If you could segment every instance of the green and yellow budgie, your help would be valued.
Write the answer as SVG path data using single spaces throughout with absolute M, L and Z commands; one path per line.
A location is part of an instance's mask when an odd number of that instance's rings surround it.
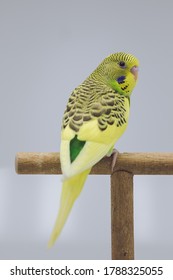
M 60 157 L 63 176 L 63 183 L 62 190 L 59 213 L 48 245 L 51 247 L 54 243 L 59 235 L 66 221 L 74 202 L 79 195 L 82 189 L 86 179 L 93 165 L 105 156 L 110 155 L 116 142 L 125 130 L 127 126 L 129 116 L 130 100 L 130 96 L 137 80 L 139 62 L 133 55 L 120 52 L 111 55 L 104 59 L 101 63 L 86 80 L 73 91 L 68 101 L 63 120 L 61 138 Z

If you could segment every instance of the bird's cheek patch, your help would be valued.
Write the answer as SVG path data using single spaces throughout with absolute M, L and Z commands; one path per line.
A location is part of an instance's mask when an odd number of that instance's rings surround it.
M 124 76 L 120 76 L 119 78 L 118 76 L 117 82 L 120 84 L 124 83 L 124 81 L 126 77 Z

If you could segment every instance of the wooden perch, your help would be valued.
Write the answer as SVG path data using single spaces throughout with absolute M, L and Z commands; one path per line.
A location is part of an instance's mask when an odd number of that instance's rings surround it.
M 173 174 L 173 153 L 119 153 L 114 171 L 126 171 L 135 175 L 145 175 L 143 174 L 152 175 L 166 175 Z M 59 153 L 18 153 L 16 156 L 16 172 L 19 174 L 61 174 L 61 170 L 60 163 Z M 104 174 L 111 175 L 111 166 L 112 158 L 105 157 L 98 163 L 92 168 L 91 174 Z
M 112 246 L 112 259 L 121 260 L 129 260 L 134 259 L 134 241 L 133 208 L 133 175 L 142 175 L 146 174 L 151 175 L 160 175 L 158 174 L 166 175 L 173 174 L 173 153 L 119 153 L 113 174 L 111 171 L 111 167 L 112 159 L 107 157 L 104 158 L 93 167 L 90 174 L 104 174 L 111 175 L 111 224 Z M 19 174 L 61 174 L 60 160 L 59 153 L 18 153 L 16 156 L 16 172 Z

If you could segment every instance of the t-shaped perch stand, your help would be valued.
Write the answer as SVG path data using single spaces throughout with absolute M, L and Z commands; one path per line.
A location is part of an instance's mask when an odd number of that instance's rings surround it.
M 134 237 L 133 214 L 133 175 L 173 175 L 173 153 L 123 153 L 118 155 L 117 160 L 113 173 L 111 171 L 111 167 L 112 159 L 107 157 L 104 158 L 91 169 L 91 174 L 100 174 L 111 175 L 111 221 L 112 243 L 112 259 L 121 260 L 129 260 L 134 259 Z M 61 174 L 59 153 L 18 153 L 16 156 L 16 172 L 19 174 Z

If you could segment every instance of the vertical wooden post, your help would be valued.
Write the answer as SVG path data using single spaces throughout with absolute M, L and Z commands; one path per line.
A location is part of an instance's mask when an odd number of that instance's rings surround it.
M 130 260 L 134 259 L 134 238 L 133 215 L 133 174 L 126 171 L 116 171 L 111 176 L 111 213 L 112 235 L 112 260 Z

